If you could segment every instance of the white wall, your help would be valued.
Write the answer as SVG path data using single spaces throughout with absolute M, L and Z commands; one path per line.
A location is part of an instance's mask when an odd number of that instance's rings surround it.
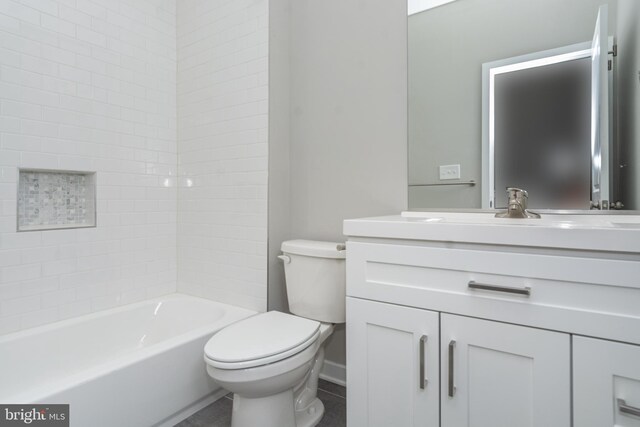
M 1 0 L 0 8 L 0 334 L 139 300 L 174 291 L 176 276 L 176 189 L 173 182 L 176 172 L 176 100 L 175 0 L 74 0 Z M 18 167 L 97 171 L 98 228 L 16 233 L 17 171 Z
M 282 241 L 291 239 L 291 213 L 290 160 L 291 90 L 290 86 L 291 72 L 290 53 L 291 33 L 290 23 L 291 17 L 291 0 L 269 0 L 269 86 L 270 90 L 269 99 L 269 185 L 268 196 L 269 202 L 268 241 L 268 309 L 288 312 L 288 307 L 283 264 L 278 258 Z
M 177 4 L 178 95 L 178 134 L 180 187 L 178 209 L 178 291 L 258 310 L 265 310 L 267 297 L 267 260 L 268 76 L 268 0 L 183 0 Z
M 343 241 L 342 221 L 347 218 L 397 213 L 407 207 L 406 133 L 406 42 L 407 2 L 380 0 L 363 1 L 351 0 L 290 0 L 290 56 L 282 55 L 281 60 L 290 62 L 287 77 L 290 81 L 289 188 L 289 230 L 280 233 L 297 238 Z M 344 328 L 339 328 L 328 343 L 327 360 L 344 365 Z M 274 250 L 268 256 L 273 261 L 280 243 L 276 241 L 271 246 Z M 272 282 L 270 287 L 283 285 Z M 272 76 L 272 81 L 282 77 Z
M 291 207 L 292 235 L 308 238 L 343 241 L 342 220 L 348 218 L 395 213 L 407 206 L 406 141 L 407 60 L 406 53 L 406 2 L 339 0 L 317 2 L 307 0 L 292 2 L 291 37 Z

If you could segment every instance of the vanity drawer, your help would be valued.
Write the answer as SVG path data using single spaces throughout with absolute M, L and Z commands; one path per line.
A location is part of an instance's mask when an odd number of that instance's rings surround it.
M 640 343 L 640 261 L 611 259 L 488 250 L 477 250 L 407 245 L 349 242 L 347 252 L 347 294 L 351 296 L 543 328 L 631 342 Z
M 573 337 L 573 369 L 574 393 L 573 397 L 574 413 L 574 425 L 582 427 L 597 427 L 613 425 L 621 427 L 640 426 L 640 351 L 640 346 L 612 342 L 604 340 L 581 337 Z

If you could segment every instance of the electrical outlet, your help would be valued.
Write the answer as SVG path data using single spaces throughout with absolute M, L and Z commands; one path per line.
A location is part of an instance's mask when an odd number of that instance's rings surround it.
M 460 179 L 461 174 L 460 173 L 460 167 L 459 163 L 454 165 L 443 165 L 439 166 L 439 174 L 440 180 L 445 180 Z

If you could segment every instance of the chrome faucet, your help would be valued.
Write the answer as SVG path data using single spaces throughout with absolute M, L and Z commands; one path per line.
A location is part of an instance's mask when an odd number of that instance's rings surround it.
M 519 188 L 509 187 L 511 188 L 507 188 L 508 204 L 507 210 L 504 212 L 500 212 L 496 213 L 495 217 L 500 218 L 540 218 L 539 214 L 527 210 L 528 192 Z

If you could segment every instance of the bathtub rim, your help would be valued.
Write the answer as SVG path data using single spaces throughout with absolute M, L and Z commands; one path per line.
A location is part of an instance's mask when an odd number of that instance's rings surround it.
M 141 362 L 154 356 L 209 334 L 213 334 L 223 328 L 231 324 L 259 313 L 249 309 L 186 294 L 173 293 L 151 299 L 137 302 L 95 312 L 23 330 L 0 336 L 0 346 L 14 339 L 31 336 L 72 325 L 91 319 L 98 318 L 148 305 L 152 305 L 170 299 L 189 299 L 202 301 L 206 303 L 233 309 L 231 311 L 225 310 L 224 314 L 214 323 L 201 326 L 189 331 L 132 351 L 100 364 L 54 380 L 47 381 L 42 384 L 17 393 L 2 397 L 3 403 L 47 403 L 46 398 L 68 389 L 107 375 L 111 373 L 125 368 L 133 364 Z

